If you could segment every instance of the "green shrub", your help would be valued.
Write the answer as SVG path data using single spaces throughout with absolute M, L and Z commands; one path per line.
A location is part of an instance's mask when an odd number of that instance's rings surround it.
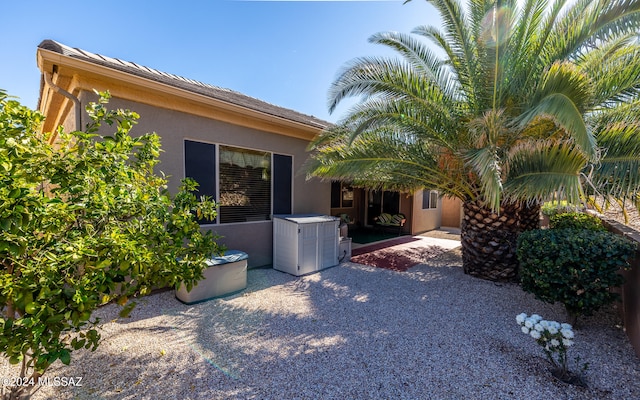
M 550 217 L 560 213 L 572 212 L 576 211 L 579 207 L 571 204 L 564 200 L 562 201 L 553 201 L 545 202 L 541 207 L 541 211 L 543 215 Z
M 629 259 L 634 256 L 635 244 L 624 238 L 609 232 L 569 229 L 550 229 L 523 232 L 519 237 L 517 252 L 520 268 L 520 277 L 523 290 L 534 294 L 538 299 L 550 303 L 560 302 L 564 305 L 570 317 L 574 319 L 582 315 L 590 315 L 601 307 L 612 302 L 618 298 L 618 294 L 611 292 L 610 288 L 623 284 L 623 277 L 618 273 L 621 268 L 627 268 Z
M 148 294 L 155 287 L 178 287 L 182 281 L 190 288 L 201 278 L 206 259 L 222 250 L 212 232 L 200 230 L 197 217 L 215 218 L 217 204 L 209 199 L 195 197 L 196 181 L 186 179 L 174 195 L 166 190 L 167 179 L 155 172 L 161 150 L 159 137 L 155 134 L 132 135 L 130 131 L 139 117 L 136 113 L 126 110 L 107 110 L 108 93 L 101 94 L 99 103 L 89 103 L 86 108 L 90 119 L 85 132 L 57 131 L 55 144 L 51 144 L 52 134 L 39 132 L 43 116 L 11 99 L 0 89 L 0 269 L 0 356 L 15 364 L 20 384 L 1 388 L 0 398 L 27 398 L 38 388 L 37 381 L 57 359 L 64 364 L 70 364 L 72 352 L 83 348 L 94 351 L 99 344 L 98 318 L 92 314 L 100 305 L 114 300 L 123 307 L 123 316 L 132 311 L 135 296 Z M 114 135 L 98 135 L 101 126 L 113 125 Z
M 601 220 L 597 217 L 592 215 L 580 212 L 569 212 L 565 213 L 560 213 L 550 217 L 550 227 L 553 229 L 585 229 L 591 231 L 606 231 L 606 229 L 603 225 Z

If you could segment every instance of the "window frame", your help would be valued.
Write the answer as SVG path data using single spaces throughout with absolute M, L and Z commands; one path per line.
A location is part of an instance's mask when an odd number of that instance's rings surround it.
M 331 182 L 331 201 L 330 208 L 335 209 L 351 208 L 351 209 L 355 207 L 355 200 L 354 202 L 355 191 L 352 185 L 346 183 L 341 181 L 335 181 L 335 180 Z M 333 207 L 333 201 L 334 201 L 333 197 L 334 193 L 333 192 L 335 183 L 340 185 L 339 194 L 339 207 Z M 349 192 L 351 193 L 351 199 L 345 199 L 345 194 Z M 345 201 L 349 202 L 350 201 L 352 205 L 345 206 L 344 203 Z
M 433 190 L 423 189 L 422 194 L 422 210 L 434 210 L 438 208 L 439 193 L 437 190 Z M 435 196 L 435 202 L 434 199 L 432 196 Z
M 221 222 L 220 209 L 214 221 L 199 224 L 202 227 L 215 226 L 224 226 L 238 224 L 248 224 L 272 222 L 274 214 L 274 183 L 275 179 L 274 166 L 274 159 L 276 155 L 285 156 L 290 158 L 291 165 L 290 182 L 290 203 L 291 213 L 294 213 L 294 189 L 295 178 L 294 174 L 295 158 L 294 154 L 254 148 L 218 142 L 214 142 L 210 141 L 185 137 L 183 140 L 183 177 L 187 177 L 187 161 L 185 145 L 187 141 L 215 146 L 215 157 L 214 161 L 215 179 L 214 177 L 215 187 L 215 197 L 216 203 L 220 198 L 220 166 L 221 162 L 220 153 L 220 147 L 234 148 L 244 150 L 266 153 L 270 154 L 270 211 L 269 218 L 264 220 L 232 222 Z
M 247 149 L 242 147 L 225 145 L 217 145 L 218 152 L 217 163 L 217 175 L 219 182 L 224 180 L 227 184 L 225 187 L 220 182 L 216 189 L 220 200 L 218 218 L 218 223 L 222 225 L 245 222 L 259 222 L 272 220 L 273 210 L 273 153 L 267 151 Z M 231 198 L 223 195 L 232 194 Z M 223 204 L 223 197 L 224 201 L 228 204 Z

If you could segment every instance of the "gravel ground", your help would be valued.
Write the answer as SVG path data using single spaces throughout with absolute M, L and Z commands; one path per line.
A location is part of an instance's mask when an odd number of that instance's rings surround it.
M 640 399 L 640 362 L 626 338 L 613 307 L 583 321 L 583 327 L 576 331 L 575 346 L 569 352 L 572 363 L 576 356 L 590 365 L 583 375 L 589 388 L 568 385 L 553 379 L 540 347 L 528 336 L 521 333 L 514 317 L 521 312 L 541 314 L 544 318 L 564 322 L 563 308 L 539 302 L 515 285 L 487 282 L 463 275 L 459 250 L 453 250 L 402 273 L 348 263 L 308 276 L 298 278 L 270 269 L 249 270 L 249 287 L 241 294 L 189 306 L 178 302 L 170 290 L 142 298 L 130 318 L 119 319 L 117 306 L 107 306 L 96 312 L 103 320 L 101 345 L 95 352 L 81 351 L 74 353 L 70 367 L 56 363 L 46 375 L 52 377 L 82 377 L 82 387 L 43 387 L 33 398 L 78 399 L 520 399 L 543 398 L 566 399 Z M 3 363 L 4 376 L 10 373 Z

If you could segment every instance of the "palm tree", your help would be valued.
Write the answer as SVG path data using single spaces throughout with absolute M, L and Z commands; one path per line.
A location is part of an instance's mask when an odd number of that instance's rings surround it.
M 458 0 L 428 0 L 438 11 L 444 23 L 442 30 L 429 26 L 417 27 L 412 35 L 394 32 L 374 34 L 369 41 L 390 47 L 399 54 L 398 58 L 366 57 L 353 60 L 341 71 L 330 89 L 329 107 L 332 112 L 343 99 L 355 96 L 362 97 L 335 126 L 321 134 L 312 145 L 314 152 L 308 167 L 308 175 L 350 181 L 353 185 L 412 191 L 421 188 L 434 189 L 463 201 L 464 216 L 461 228 L 464 272 L 490 280 L 506 281 L 517 278 L 516 239 L 521 230 L 537 228 L 541 201 L 559 197 L 577 205 L 595 194 L 609 198 L 638 200 L 640 181 L 640 46 L 639 42 L 640 0 L 580 0 L 576 2 L 536 0 L 516 1 L 469 0 L 465 9 Z

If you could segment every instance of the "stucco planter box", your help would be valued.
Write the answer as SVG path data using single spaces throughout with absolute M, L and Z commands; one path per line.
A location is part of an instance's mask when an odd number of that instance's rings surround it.
M 200 302 L 214 298 L 228 295 L 246 288 L 247 284 L 247 263 L 248 255 L 242 251 L 232 250 L 227 250 L 223 256 L 215 257 L 207 260 L 208 267 L 203 271 L 204 278 L 201 280 L 188 292 L 185 285 L 181 284 L 180 288 L 176 292 L 176 297 L 182 302 L 186 304 L 191 304 Z

